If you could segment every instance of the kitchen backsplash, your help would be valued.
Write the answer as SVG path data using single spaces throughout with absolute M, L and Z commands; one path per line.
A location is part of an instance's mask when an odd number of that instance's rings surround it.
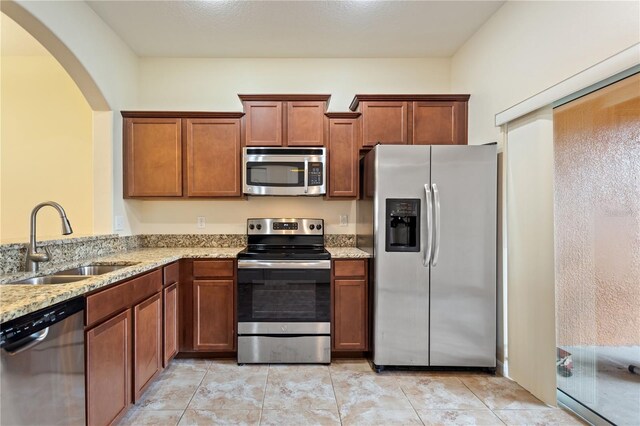
M 149 234 L 130 236 L 119 236 L 115 234 L 105 235 L 43 241 L 38 241 L 38 247 L 42 249 L 47 246 L 51 254 L 51 261 L 42 265 L 44 270 L 55 270 L 56 265 L 133 249 L 146 248 L 181 247 L 240 247 L 246 245 L 246 234 Z M 28 245 L 24 243 L 0 244 L 0 275 L 24 271 L 24 261 Z M 356 237 L 351 234 L 325 234 L 325 243 L 326 247 L 355 247 Z

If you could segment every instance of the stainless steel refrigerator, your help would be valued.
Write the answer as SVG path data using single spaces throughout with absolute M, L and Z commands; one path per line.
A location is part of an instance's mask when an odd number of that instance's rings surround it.
M 357 204 L 357 245 L 372 255 L 370 275 L 373 299 L 373 361 L 378 370 L 388 366 L 496 367 L 496 232 L 497 154 L 495 145 L 469 146 L 409 146 L 377 145 L 361 162 L 361 197 Z

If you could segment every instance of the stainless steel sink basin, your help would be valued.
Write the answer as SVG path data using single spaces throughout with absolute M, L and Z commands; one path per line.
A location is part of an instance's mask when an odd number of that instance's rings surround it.
M 36 277 L 23 280 L 7 284 L 24 285 L 43 285 L 64 284 L 78 281 L 83 280 L 90 277 L 84 276 L 72 276 L 52 275 L 47 276 Z
M 57 272 L 52 275 L 79 276 L 89 276 L 100 275 L 118 270 L 133 265 L 131 264 L 122 264 L 118 265 L 88 265 L 69 269 Z

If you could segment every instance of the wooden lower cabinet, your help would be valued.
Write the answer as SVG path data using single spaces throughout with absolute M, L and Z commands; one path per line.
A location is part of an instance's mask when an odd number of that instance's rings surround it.
M 133 378 L 134 402 L 138 401 L 144 390 L 151 381 L 162 370 L 162 305 L 161 294 L 157 293 L 143 302 L 138 304 L 133 307 L 133 350 L 133 369 L 134 373 Z
M 163 301 L 164 318 L 163 361 L 163 367 L 166 368 L 172 358 L 177 354 L 178 350 L 178 287 L 176 282 L 163 290 L 164 294 Z
M 193 281 L 193 315 L 194 337 L 193 348 L 197 351 L 235 351 L 235 309 L 234 280 L 202 280 L 198 279 Z
M 131 310 L 127 310 L 86 332 L 86 374 L 87 424 L 91 426 L 109 425 L 126 412 L 131 400 L 130 394 L 131 386 Z
M 368 305 L 368 286 L 366 272 L 366 260 L 334 260 L 333 265 L 333 328 L 332 351 L 368 351 L 369 334 Z

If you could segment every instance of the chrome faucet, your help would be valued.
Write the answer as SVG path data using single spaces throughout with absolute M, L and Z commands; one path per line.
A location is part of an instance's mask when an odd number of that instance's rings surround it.
M 29 272 L 38 272 L 39 262 L 45 262 L 50 260 L 51 255 L 47 247 L 44 248 L 44 253 L 39 253 L 37 250 L 36 237 L 36 217 L 37 213 L 42 207 L 49 206 L 53 207 L 59 212 L 62 223 L 62 235 L 68 235 L 73 233 L 70 223 L 62 206 L 56 202 L 50 201 L 46 201 L 35 206 L 31 212 L 30 221 L 30 241 L 26 255 L 25 270 Z

